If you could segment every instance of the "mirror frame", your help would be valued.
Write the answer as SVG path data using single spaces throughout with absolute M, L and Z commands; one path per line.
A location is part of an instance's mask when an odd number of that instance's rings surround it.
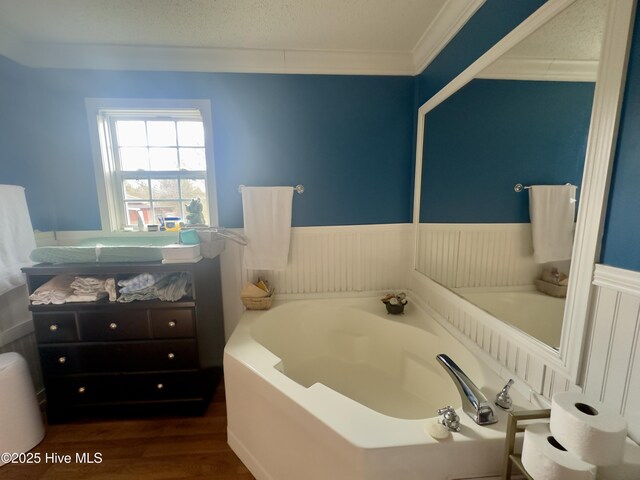
M 591 299 L 593 273 L 598 257 L 605 219 L 612 164 L 614 159 L 617 135 L 636 0 L 610 0 L 594 96 L 582 182 L 580 189 L 581 202 L 578 213 L 567 297 L 564 314 L 560 346 L 557 351 L 512 326 L 497 320 L 505 327 L 500 329 L 555 370 L 560 372 L 576 385 L 579 380 L 582 354 Z M 418 110 L 413 218 L 414 241 L 412 275 L 414 285 L 427 281 L 429 287 L 445 295 L 448 291 L 462 302 L 470 303 L 415 269 L 417 252 L 423 153 L 425 129 L 425 115 L 471 81 L 483 70 L 518 43 L 577 0 L 549 0 L 517 27 L 421 106 Z

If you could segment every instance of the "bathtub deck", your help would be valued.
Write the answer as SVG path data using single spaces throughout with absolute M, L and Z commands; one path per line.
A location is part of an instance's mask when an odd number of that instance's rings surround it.
M 48 426 L 45 440 L 31 452 L 39 452 L 43 459 L 46 453 L 69 454 L 73 456 L 79 452 L 102 452 L 103 460 L 102 464 L 55 464 L 23 465 L 6 465 L 0 468 L 0 477 L 4 480 L 57 480 L 103 479 L 116 480 L 141 479 L 165 479 L 253 480 L 254 478 L 227 445 L 225 396 L 223 382 L 221 382 L 205 415 L 201 417 L 182 417 L 94 421 Z

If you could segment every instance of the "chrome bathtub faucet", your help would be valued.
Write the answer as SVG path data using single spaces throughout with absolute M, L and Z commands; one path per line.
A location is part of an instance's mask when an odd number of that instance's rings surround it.
M 450 431 L 459 432 L 461 428 L 460 425 L 460 418 L 457 414 L 455 410 L 452 406 L 447 406 L 437 410 L 437 415 L 443 415 L 443 418 L 440 423 L 446 428 Z
M 500 392 L 497 394 L 495 402 L 496 405 L 506 410 L 510 410 L 512 406 L 513 402 L 510 396 L 509 391 L 515 380 L 510 379 Z
M 440 354 L 435 357 L 449 374 L 453 380 L 459 392 L 462 402 L 463 411 L 479 425 L 487 425 L 497 423 L 498 419 L 490 403 L 484 395 L 479 389 L 450 357 L 445 354 Z

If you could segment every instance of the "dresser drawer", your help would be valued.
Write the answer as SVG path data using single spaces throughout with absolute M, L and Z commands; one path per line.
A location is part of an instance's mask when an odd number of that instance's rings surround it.
M 146 310 L 143 309 L 137 310 L 136 309 L 117 313 L 93 311 L 87 312 L 78 312 L 78 320 L 81 340 L 86 341 L 104 341 L 145 339 L 150 338 L 149 324 Z
M 154 309 L 150 310 L 151 327 L 154 338 L 182 338 L 195 336 L 194 310 L 191 308 L 170 308 L 168 309 Z
M 78 351 L 79 347 L 72 345 L 40 346 L 39 351 L 40 360 L 42 371 L 45 376 L 52 375 L 63 375 L 82 371 L 82 363 Z
M 38 342 L 43 343 L 56 343 L 78 341 L 78 332 L 76 327 L 75 314 L 72 312 L 61 312 L 59 313 L 34 313 L 33 316 L 36 335 Z
M 127 342 L 106 344 L 40 346 L 40 352 L 41 364 L 45 375 L 56 376 L 83 373 L 135 372 L 150 371 L 185 370 L 198 368 L 198 355 L 197 342 L 193 340 L 169 340 L 150 342 Z
M 46 386 L 47 401 L 53 406 L 62 405 L 77 405 L 111 403 L 125 403 L 147 401 L 166 401 L 186 399 L 202 399 L 205 394 L 201 372 L 181 372 L 175 373 L 101 375 L 62 377 L 49 382 Z
M 140 375 L 135 379 L 127 379 L 130 383 L 127 389 L 129 396 L 140 400 L 153 401 L 167 401 L 176 399 L 203 398 L 205 390 L 203 387 L 202 374 L 198 372 L 187 372 L 185 373 L 160 373 L 156 374 Z
M 164 370 L 180 370 L 195 369 L 199 368 L 199 358 L 197 340 L 171 340 L 169 341 L 158 341 L 154 342 L 152 356 L 150 364 L 147 369 L 159 371 Z

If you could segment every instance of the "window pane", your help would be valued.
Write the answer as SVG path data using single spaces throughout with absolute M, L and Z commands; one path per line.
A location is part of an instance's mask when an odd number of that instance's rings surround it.
M 149 170 L 148 148 L 131 147 L 119 148 L 120 158 L 121 170 L 126 171 Z
M 204 179 L 181 179 L 182 199 L 189 200 L 195 198 L 199 198 L 204 201 L 206 198 L 206 185 Z
M 177 121 L 178 135 L 178 144 L 181 146 L 193 146 L 204 147 L 204 131 L 202 122 L 198 121 Z
M 117 143 L 121 146 L 147 146 L 147 141 L 144 121 L 116 121 Z
M 126 219 L 127 225 L 138 225 L 138 210 L 142 213 L 145 223 L 152 223 L 151 209 L 150 202 L 134 201 L 125 202 Z
M 179 199 L 178 183 L 178 179 L 151 179 L 152 199 Z
M 206 184 L 204 179 L 181 179 L 181 186 L 183 202 L 185 205 L 190 203 L 191 199 L 200 198 L 203 208 L 203 214 L 205 223 L 208 223 L 209 213 L 206 189 Z M 185 208 L 185 221 L 189 221 L 186 217 L 188 213 Z
M 181 207 L 180 202 L 174 201 L 155 201 L 154 204 L 154 218 L 157 218 L 159 216 L 168 217 L 173 216 L 181 218 Z
M 149 190 L 149 183 L 147 179 L 128 179 L 123 181 L 123 185 L 124 195 L 125 199 L 129 200 L 130 199 L 134 200 L 139 199 L 150 199 Z
M 149 151 L 151 170 L 178 170 L 177 148 L 150 148 Z
M 176 135 L 175 122 L 171 121 L 148 121 L 147 125 L 149 146 L 176 146 Z
M 180 148 L 180 169 L 190 170 L 205 171 L 206 169 L 205 148 Z

